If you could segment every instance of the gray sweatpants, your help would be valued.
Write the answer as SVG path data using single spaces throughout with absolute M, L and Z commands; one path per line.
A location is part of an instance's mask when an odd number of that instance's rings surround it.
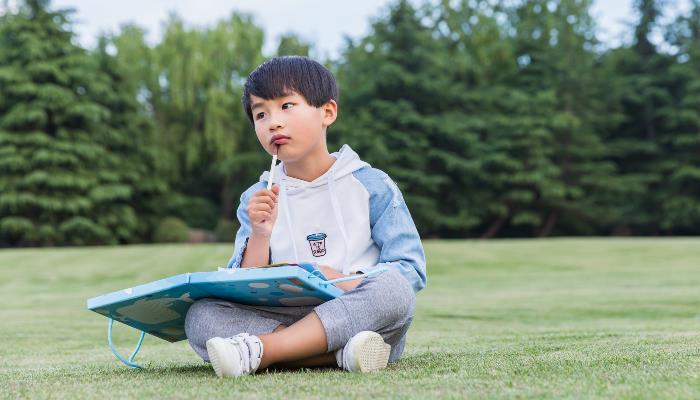
M 415 302 L 415 293 L 407 280 L 393 269 L 376 276 L 365 278 L 356 288 L 318 306 L 280 307 L 258 306 L 250 306 L 219 299 L 209 298 L 199 300 L 191 306 L 186 316 L 185 329 L 190 345 L 202 359 L 209 362 L 205 342 L 212 337 L 228 337 L 244 332 L 255 335 L 269 334 L 281 324 L 289 326 L 315 310 L 324 327 L 327 339 L 327 351 L 331 352 L 343 347 L 354 335 L 362 331 L 373 331 L 381 334 L 385 342 L 391 345 L 390 362 L 396 362 L 402 353 L 405 343 L 405 335 L 413 318 Z

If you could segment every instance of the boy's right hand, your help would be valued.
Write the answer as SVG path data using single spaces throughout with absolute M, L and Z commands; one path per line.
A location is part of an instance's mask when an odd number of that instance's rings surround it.
M 264 189 L 257 192 L 250 198 L 247 208 L 247 212 L 251 224 L 252 234 L 258 236 L 267 238 L 271 237 L 272 230 L 278 214 L 277 209 L 278 194 L 280 189 L 278 185 L 274 185 L 271 190 Z

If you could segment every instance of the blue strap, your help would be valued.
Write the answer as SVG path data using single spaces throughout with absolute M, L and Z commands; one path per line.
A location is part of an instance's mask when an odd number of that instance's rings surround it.
M 141 346 L 143 342 L 145 336 L 145 332 L 141 330 L 141 335 L 137 345 L 135 349 L 132 353 L 128 360 L 127 360 L 122 356 L 118 353 L 113 344 L 112 337 L 112 328 L 114 320 L 110 318 L 108 320 L 108 341 L 110 349 L 115 356 L 123 363 L 128 367 L 138 369 L 142 368 L 142 366 L 133 362 L 133 361 Z
M 382 268 L 377 268 L 370 271 L 366 273 L 345 277 L 332 280 L 319 282 L 319 285 L 327 286 L 332 284 L 369 277 L 380 274 L 384 272 L 388 271 L 388 267 L 380 267 Z
M 326 278 L 320 270 L 315 270 L 311 272 L 310 276 L 313 276 L 318 278 L 322 280 L 322 281 L 326 281 L 327 280 Z

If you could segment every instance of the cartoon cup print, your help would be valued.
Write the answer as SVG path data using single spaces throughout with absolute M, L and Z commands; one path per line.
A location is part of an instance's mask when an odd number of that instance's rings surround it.
M 320 257 L 325 255 L 326 253 L 325 240 L 327 236 L 325 233 L 318 233 L 312 234 L 307 236 L 307 241 L 308 239 L 311 249 L 313 257 Z

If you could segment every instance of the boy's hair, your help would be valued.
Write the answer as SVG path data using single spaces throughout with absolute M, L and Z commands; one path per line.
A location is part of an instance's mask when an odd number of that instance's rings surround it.
M 256 68 L 248 77 L 245 83 L 242 99 L 244 109 L 250 122 L 254 125 L 250 96 L 253 95 L 268 100 L 286 95 L 293 91 L 304 97 L 309 104 L 318 108 L 332 100 L 338 101 L 338 91 L 335 79 L 331 72 L 321 64 L 306 57 L 298 56 L 284 56 L 271 58 Z

